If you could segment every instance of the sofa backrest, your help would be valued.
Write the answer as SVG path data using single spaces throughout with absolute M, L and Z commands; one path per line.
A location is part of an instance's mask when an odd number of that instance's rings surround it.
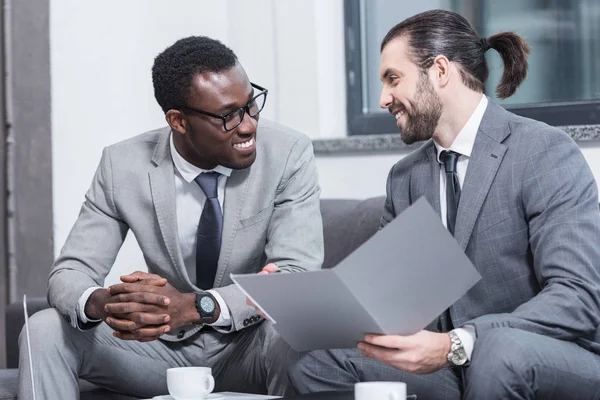
M 378 230 L 386 197 L 382 196 L 360 200 L 338 199 L 321 199 L 321 212 L 323 219 L 324 241 L 325 252 L 323 268 L 330 268 L 335 266 L 374 234 Z

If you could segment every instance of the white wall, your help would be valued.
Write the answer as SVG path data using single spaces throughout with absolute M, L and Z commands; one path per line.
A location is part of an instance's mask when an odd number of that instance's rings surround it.
M 155 56 L 179 38 L 191 35 L 205 35 L 221 40 L 235 51 L 252 81 L 269 88 L 269 99 L 262 116 L 278 121 L 308 134 L 313 138 L 343 136 L 346 130 L 344 68 L 342 0 L 304 0 L 296 2 L 269 0 L 106 0 L 102 1 L 52 0 L 50 4 L 53 149 L 54 242 L 56 254 L 60 250 L 74 222 L 101 155 L 102 147 L 165 124 L 164 117 L 153 96 L 150 70 Z M 117 273 L 145 267 L 134 239 L 128 238 L 115 266 Z

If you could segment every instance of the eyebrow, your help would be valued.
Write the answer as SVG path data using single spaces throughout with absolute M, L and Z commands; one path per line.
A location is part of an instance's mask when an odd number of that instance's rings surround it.
M 404 75 L 403 73 L 395 70 L 391 68 L 387 68 L 382 75 L 380 79 L 382 81 L 388 78 L 390 75 L 395 73 L 396 74 L 400 76 L 398 77 L 403 77 Z
M 218 113 L 222 114 L 228 111 L 241 107 L 240 106 L 234 103 L 230 103 L 223 106 L 217 110 L 217 114 Z M 252 89 L 248 96 L 248 101 L 250 101 L 254 95 L 255 91 L 253 86 Z

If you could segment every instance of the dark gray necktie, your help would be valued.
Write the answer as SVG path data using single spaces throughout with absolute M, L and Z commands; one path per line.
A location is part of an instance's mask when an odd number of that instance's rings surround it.
M 204 290 L 213 288 L 216 273 L 220 250 L 223 224 L 223 218 L 221 208 L 218 199 L 217 185 L 220 174 L 215 172 L 201 173 L 195 178 L 195 182 L 201 187 L 207 198 L 202 212 L 197 231 L 196 254 L 196 286 Z
M 454 236 L 455 230 L 455 226 L 458 208 L 461 192 L 460 185 L 456 169 L 458 159 L 461 155 L 453 151 L 442 151 L 440 154 L 440 160 L 444 163 L 446 178 L 446 189 L 447 219 L 447 228 Z
M 461 154 L 451 151 L 442 151 L 440 154 L 440 159 L 444 164 L 446 179 L 447 230 L 454 235 L 455 231 L 455 227 L 458 208 L 461 192 L 460 185 L 456 169 L 458 159 Z M 453 325 L 451 317 L 450 310 L 446 309 L 437 322 L 439 323 L 438 329 L 442 332 L 447 332 L 453 329 Z

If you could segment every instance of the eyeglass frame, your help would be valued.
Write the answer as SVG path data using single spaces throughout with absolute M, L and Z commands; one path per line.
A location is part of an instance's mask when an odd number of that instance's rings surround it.
M 222 120 L 225 131 L 231 131 L 238 127 L 243 121 L 243 115 L 242 117 L 237 125 L 229 129 L 228 130 L 226 126 L 227 120 L 226 122 L 227 117 L 234 113 L 239 112 L 240 108 L 244 110 L 244 115 L 247 114 L 251 117 L 257 116 L 263 109 L 267 99 L 268 89 L 265 88 L 251 82 L 251 86 L 256 89 L 260 90 L 260 92 L 254 96 L 243 106 L 236 108 L 224 115 L 217 114 L 197 109 L 187 106 L 180 106 L 175 109 L 183 109 Z M 262 106 L 256 114 L 252 115 L 250 113 L 250 104 L 257 98 L 264 94 L 265 98 Z

